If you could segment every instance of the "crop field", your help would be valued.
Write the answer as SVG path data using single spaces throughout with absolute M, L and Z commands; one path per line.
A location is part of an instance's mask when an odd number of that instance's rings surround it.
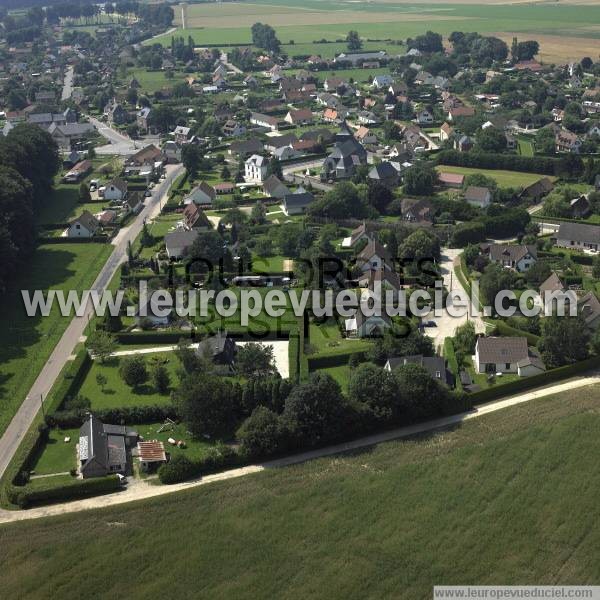
M 303 50 L 284 47 L 290 54 L 317 53 L 328 57 L 333 49 L 313 42 L 323 39 L 333 41 L 343 39 L 349 29 L 356 29 L 365 40 L 402 40 L 432 30 L 447 36 L 453 31 L 477 31 L 483 34 L 495 34 L 510 42 L 514 34 L 522 38 L 534 37 L 542 43 L 540 58 L 548 62 L 566 60 L 574 56 L 597 55 L 597 41 L 600 37 L 600 29 L 592 23 L 600 23 L 600 4 L 597 0 L 577 2 L 550 3 L 546 2 L 517 3 L 494 1 L 483 4 L 468 0 L 460 2 L 440 1 L 435 3 L 374 1 L 358 2 L 343 0 L 255 0 L 251 3 L 227 3 L 193 4 L 186 7 L 185 35 L 191 35 L 197 44 L 251 44 L 250 26 L 257 21 L 274 26 L 283 45 L 292 41 Z M 175 7 L 176 25 L 181 26 L 181 9 Z M 163 43 L 169 43 L 170 35 L 158 39 Z
M 435 583 L 454 584 L 595 584 L 600 578 L 597 550 L 600 544 L 597 455 L 600 450 L 600 389 L 595 386 L 509 408 L 465 423 L 455 428 L 364 450 L 222 482 L 140 503 L 0 527 L 0 544 L 3 550 L 3 595 L 22 598 L 55 598 L 67 588 L 73 597 L 84 596 L 89 589 L 102 589 L 104 595 L 161 596 L 167 588 L 171 597 L 183 596 L 193 587 L 209 598 L 428 598 Z M 127 548 L 128 564 L 161 566 L 131 569 L 125 577 L 106 577 L 122 568 L 122 554 L 114 548 Z
M 62 317 L 56 305 L 48 317 L 28 317 L 25 311 L 20 290 L 46 290 L 52 288 L 66 291 L 89 289 L 100 269 L 114 248 L 109 244 L 82 243 L 78 244 L 55 244 L 39 246 L 29 260 L 29 264 L 11 284 L 0 300 L 0 308 L 2 312 L 2 325 L 0 329 L 0 433 L 4 430 L 68 325 L 71 317 Z

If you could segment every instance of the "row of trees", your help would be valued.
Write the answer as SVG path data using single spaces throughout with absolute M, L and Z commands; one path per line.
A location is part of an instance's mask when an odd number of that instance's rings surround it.
M 0 265 L 0 289 L 5 290 L 11 276 L 35 246 L 35 211 L 49 198 L 54 178 L 60 167 L 60 161 L 56 144 L 48 133 L 35 125 L 19 124 L 5 137 L 0 139 L 0 213 L 2 217 L 0 224 L 0 248 L 3 259 Z

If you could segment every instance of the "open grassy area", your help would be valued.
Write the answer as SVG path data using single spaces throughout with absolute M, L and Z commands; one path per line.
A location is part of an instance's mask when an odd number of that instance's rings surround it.
M 49 433 L 49 439 L 40 453 L 32 468 L 36 475 L 43 475 L 61 473 L 67 472 L 76 467 L 76 445 L 79 439 L 79 428 L 65 430 L 57 429 L 51 429 Z M 70 436 L 70 442 L 63 441 Z
M 495 179 L 499 187 L 525 187 L 545 176 L 541 174 L 501 170 L 496 170 L 477 168 L 462 167 L 442 165 L 438 165 L 436 168 L 439 172 L 464 174 L 465 177 L 471 174 L 478 173 L 486 176 Z
M 319 368 L 319 372 L 325 373 L 329 375 L 337 382 L 344 393 L 347 393 L 348 384 L 351 371 L 351 368 L 347 365 L 341 365 L 339 366 L 320 369 Z
M 534 156 L 535 152 L 534 144 L 532 140 L 522 138 L 518 138 L 518 150 L 520 155 L 530 157 Z
M 368 350 L 373 342 L 366 339 L 350 339 L 342 337 L 339 327 L 335 319 L 331 318 L 320 324 L 311 321 L 309 328 L 309 346 L 311 351 L 308 355 L 312 356 L 335 353 L 336 354 L 344 352 L 358 352 Z
M 91 589 L 102 589 L 105 595 L 159 596 L 168 588 L 170 596 L 185 596 L 192 587 L 209 598 L 429 598 L 434 584 L 596 584 L 600 578 L 600 505 L 596 499 L 600 481 L 597 458 L 600 447 L 600 389 L 596 386 L 520 405 L 466 422 L 451 430 L 385 444 L 370 449 L 231 480 L 143 502 L 0 527 L 0 543 L 3 550 L 3 595 L 22 598 L 54 598 L 67 588 L 71 596 L 83 596 Z M 122 568 L 124 550 L 130 564 L 141 565 L 123 578 L 105 577 Z
M 119 374 L 120 363 L 127 357 L 112 357 L 103 364 L 95 360 L 81 386 L 79 393 L 90 400 L 92 409 L 116 408 L 126 406 L 165 404 L 170 402 L 169 394 L 161 394 L 155 389 L 150 380 L 137 388 L 131 388 L 124 382 Z M 172 386 L 177 385 L 177 377 L 176 373 L 180 365 L 178 360 L 173 352 L 143 354 L 149 372 L 154 361 L 158 361 L 166 367 L 169 372 Z M 107 383 L 103 388 L 95 381 L 98 374 L 106 377 Z
M 110 244 L 83 243 L 79 244 L 56 244 L 39 246 L 28 261 L 28 265 L 17 275 L 0 299 L 0 307 L 2 314 L 0 334 L 0 433 L 3 432 L 68 325 L 72 317 L 62 317 L 56 305 L 48 317 L 27 317 L 20 290 L 46 290 L 51 288 L 64 291 L 89 289 L 98 273 L 113 249 Z

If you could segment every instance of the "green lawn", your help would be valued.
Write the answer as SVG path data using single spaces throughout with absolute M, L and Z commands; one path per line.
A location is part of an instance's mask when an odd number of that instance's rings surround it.
M 49 438 L 32 468 L 36 475 L 42 475 L 67 472 L 76 467 L 76 445 L 79 439 L 79 428 L 65 430 L 55 429 L 51 429 L 49 433 Z M 71 438 L 69 443 L 64 441 L 67 436 Z
M 350 339 L 342 337 L 337 322 L 332 317 L 325 322 L 321 324 L 312 321 L 309 326 L 309 345 L 312 352 L 308 355 L 312 357 L 319 355 L 330 354 L 336 354 L 344 352 L 363 351 L 370 349 L 371 344 L 370 340 Z
M 540 174 L 501 170 L 495 170 L 476 168 L 460 167 L 454 166 L 440 165 L 435 168 L 440 172 L 464 174 L 463 175 L 467 176 L 471 174 L 478 173 L 486 176 L 495 179 L 499 187 L 525 187 L 537 181 L 541 178 L 545 177 L 545 175 Z
M 189 597 L 192 588 L 205 598 L 325 598 L 330 599 L 401 598 L 405 600 L 431 598 L 433 584 L 463 585 L 596 584 L 600 579 L 600 520 L 598 454 L 600 450 L 600 390 L 597 386 L 534 401 L 468 421 L 452 429 L 347 454 L 221 482 L 142 502 L 2 526 L 0 530 L 3 564 L 2 587 L 5 597 L 54 599 L 68 588 L 70 597 L 84 597 L 91 590 L 103 590 L 103 596 L 156 597 L 168 590 L 170 597 Z M 127 577 L 105 577 L 122 569 L 124 548 L 128 563 L 141 566 L 128 571 Z
M 163 442 L 166 450 L 173 456 L 179 454 L 183 454 L 189 458 L 194 460 L 202 458 L 206 455 L 208 449 L 215 445 L 211 442 L 204 439 L 192 438 L 183 424 L 177 424 L 169 426 L 159 433 L 159 429 L 163 426 L 163 422 L 157 422 L 132 426 L 145 441 L 156 440 Z M 169 444 L 168 439 L 170 438 L 185 442 L 186 447 L 182 448 Z
M 131 78 L 135 77 L 140 84 L 141 90 L 145 93 L 153 93 L 162 88 L 171 88 L 177 83 L 183 81 L 186 77 L 195 76 L 193 73 L 184 73 L 180 71 L 173 71 L 173 77 L 166 77 L 166 71 L 148 71 L 145 69 L 132 69 L 128 71 L 126 82 L 127 84 Z
M 59 340 L 71 319 L 60 315 L 56 306 L 48 317 L 28 317 L 25 311 L 20 290 L 32 291 L 39 289 L 81 290 L 88 289 L 113 249 L 109 244 L 82 243 L 78 244 L 55 244 L 38 246 L 26 265 L 10 284 L 9 288 L 0 298 L 0 307 L 2 314 L 0 333 L 0 432 L 3 432 Z
M 525 156 L 531 157 L 535 155 L 535 150 L 533 141 L 519 137 L 518 142 L 518 150 L 520 155 Z
M 347 365 L 340 365 L 342 366 L 331 367 L 317 370 L 320 372 L 325 373 L 329 375 L 337 382 L 344 393 L 347 393 L 349 379 L 351 372 L 351 368 Z
M 283 264 L 286 257 L 280 255 L 276 255 L 267 257 L 263 257 L 256 255 L 252 255 L 252 271 L 256 273 L 270 274 L 275 273 L 283 273 Z
M 124 382 L 119 374 L 119 367 L 124 357 L 112 357 L 103 364 L 98 361 L 94 361 L 90 370 L 82 383 L 79 393 L 90 400 L 92 409 L 102 409 L 144 405 L 167 404 L 171 401 L 169 394 L 159 394 L 154 387 L 150 380 L 136 389 L 130 387 Z M 171 386 L 175 386 L 178 382 L 176 373 L 180 365 L 178 360 L 173 352 L 153 353 L 143 355 L 149 372 L 153 361 L 157 360 L 166 366 L 171 378 Z M 102 388 L 97 384 L 96 377 L 100 374 L 107 378 L 107 384 Z

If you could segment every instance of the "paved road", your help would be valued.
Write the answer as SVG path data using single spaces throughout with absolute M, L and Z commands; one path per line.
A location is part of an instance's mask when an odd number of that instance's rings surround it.
M 100 135 L 109 141 L 109 144 L 95 148 L 96 153 L 100 155 L 113 155 L 128 156 L 137 152 L 144 147 L 150 144 L 159 145 L 159 138 L 154 136 L 149 136 L 139 140 L 133 140 L 119 131 L 111 127 L 107 124 L 93 117 L 89 116 L 89 121 L 97 130 Z
M 431 314 L 424 320 L 435 320 L 437 327 L 428 327 L 424 329 L 426 335 L 432 338 L 435 346 L 443 346 L 445 337 L 452 337 L 457 327 L 466 323 L 469 319 L 474 322 L 475 326 L 476 332 L 481 333 L 485 332 L 485 324 L 480 317 L 465 316 L 459 317 L 453 317 L 444 309 L 440 317 Z M 462 290 L 462 292 L 466 294 L 465 290 L 456 274 L 457 262 L 463 249 L 457 249 L 443 248 L 440 263 L 440 267 L 445 287 L 450 291 Z
M 92 313 L 92 306 L 89 302 L 84 315 L 72 319 L 19 409 L 0 440 L 0 477 L 3 475 L 23 436 L 29 428 L 41 406 L 41 399 L 46 399 L 51 388 L 64 366 L 72 355 L 75 347 L 81 340 Z M 183 165 L 167 166 L 167 178 L 156 187 L 152 196 L 146 200 L 146 205 L 131 225 L 120 235 L 113 251 L 93 284 L 92 289 L 101 292 L 105 289 L 122 262 L 126 259 L 127 245 L 129 241 L 133 242 L 141 230 L 145 219 L 156 215 L 162 202 L 166 197 L 173 180 L 183 172 Z
M 73 87 L 73 83 L 74 69 L 72 65 L 71 65 L 66 68 L 62 91 L 61 100 L 67 100 L 71 98 Z
M 177 484 L 165 486 L 153 485 L 149 481 L 132 479 L 125 490 L 116 493 L 64 503 L 18 511 L 9 511 L 0 509 L 0 523 L 4 523 L 28 520 L 112 506 L 134 501 L 143 500 L 220 481 L 233 479 L 275 468 L 280 468 L 346 452 L 373 446 L 378 444 L 456 425 L 468 420 L 546 396 L 561 393 L 582 387 L 600 384 L 600 373 L 594 372 L 589 375 L 482 405 L 470 411 L 372 435 L 349 442 L 318 449 L 263 463 L 230 470 Z

